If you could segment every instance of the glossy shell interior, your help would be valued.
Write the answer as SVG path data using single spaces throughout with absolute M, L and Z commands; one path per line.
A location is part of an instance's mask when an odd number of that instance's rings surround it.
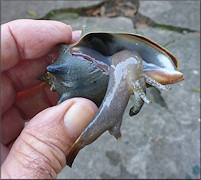
M 115 53 L 121 50 L 128 49 L 132 50 L 138 53 L 143 60 L 149 63 L 151 63 L 163 68 L 166 68 L 170 70 L 178 70 L 178 62 L 176 58 L 167 50 L 153 41 L 147 38 L 140 35 L 135 34 L 119 33 L 112 33 L 109 31 L 101 32 L 103 31 L 96 31 L 92 32 L 84 32 L 79 41 L 69 46 L 68 48 L 79 46 L 83 46 L 88 47 L 94 49 L 100 53 L 105 56 L 111 56 Z

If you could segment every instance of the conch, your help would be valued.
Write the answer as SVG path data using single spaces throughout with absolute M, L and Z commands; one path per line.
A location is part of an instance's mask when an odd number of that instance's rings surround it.
M 52 90 L 56 91 L 60 98 L 58 104 L 69 98 L 76 97 L 85 97 L 95 102 L 99 109 L 94 118 L 78 138 L 69 151 L 66 159 L 67 165 L 71 167 L 74 160 L 77 154 L 81 149 L 95 141 L 97 138 L 107 130 L 118 140 L 121 136 L 120 129 L 122 121 L 122 117 L 128 102 L 131 95 L 135 98 L 133 106 L 130 110 L 130 116 L 137 114 L 145 103 L 150 104 L 151 101 L 146 97 L 146 88 L 152 86 L 164 91 L 168 91 L 170 87 L 164 85 L 176 83 L 184 79 L 183 74 L 178 71 L 178 64 L 177 60 L 169 51 L 147 38 L 140 35 L 128 33 L 94 30 L 92 31 L 85 28 L 80 38 L 76 43 L 69 45 L 59 44 L 59 57 L 55 62 L 47 67 L 47 71 L 40 79 L 50 85 Z

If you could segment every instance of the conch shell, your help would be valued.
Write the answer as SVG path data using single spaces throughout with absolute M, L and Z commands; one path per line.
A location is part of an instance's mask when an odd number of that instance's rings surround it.
M 103 133 L 108 130 L 118 140 L 121 136 L 120 129 L 122 121 L 122 117 L 130 96 L 133 95 L 135 100 L 133 106 L 130 110 L 130 116 L 137 114 L 145 103 L 150 104 L 151 101 L 146 97 L 146 87 L 153 86 L 163 91 L 167 91 L 171 88 L 165 85 L 179 82 L 184 79 L 182 73 L 178 71 L 178 63 L 176 58 L 168 51 L 154 42 L 140 35 L 134 34 L 105 31 L 89 31 L 85 30 L 78 42 L 70 45 L 59 44 L 59 57 L 54 63 L 47 67 L 47 72 L 40 79 L 44 81 L 50 85 L 52 90 L 56 91 L 60 98 L 58 104 L 69 98 L 76 97 L 85 97 L 95 102 L 99 108 L 94 118 L 82 133 L 73 145 L 67 155 L 67 165 L 71 166 L 79 150 L 92 143 Z

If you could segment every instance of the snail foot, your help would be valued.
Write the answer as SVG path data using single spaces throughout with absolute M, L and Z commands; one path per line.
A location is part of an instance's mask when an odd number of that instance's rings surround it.
M 111 135 L 115 135 L 113 136 L 118 140 L 122 139 L 121 138 L 120 125 L 112 127 L 109 131 Z

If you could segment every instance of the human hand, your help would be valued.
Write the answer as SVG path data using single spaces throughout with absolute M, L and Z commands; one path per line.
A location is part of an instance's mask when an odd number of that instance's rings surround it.
M 97 106 L 93 102 L 83 98 L 75 98 L 65 101 L 59 105 L 55 105 L 58 99 L 56 92 L 50 92 L 48 84 L 42 83 L 36 79 L 46 71 L 46 66 L 50 64 L 52 60 L 57 58 L 57 51 L 56 44 L 61 43 L 71 44 L 80 38 L 80 31 L 72 32 L 71 26 L 55 21 L 31 20 L 17 20 L 1 25 L 1 115 L 1 163 L 3 163 L 1 169 L 1 178 L 56 178 L 57 174 L 61 171 L 66 164 L 66 160 L 65 156 L 74 142 L 92 119 L 97 110 Z M 28 125 L 24 128 L 25 121 L 29 121 Z

